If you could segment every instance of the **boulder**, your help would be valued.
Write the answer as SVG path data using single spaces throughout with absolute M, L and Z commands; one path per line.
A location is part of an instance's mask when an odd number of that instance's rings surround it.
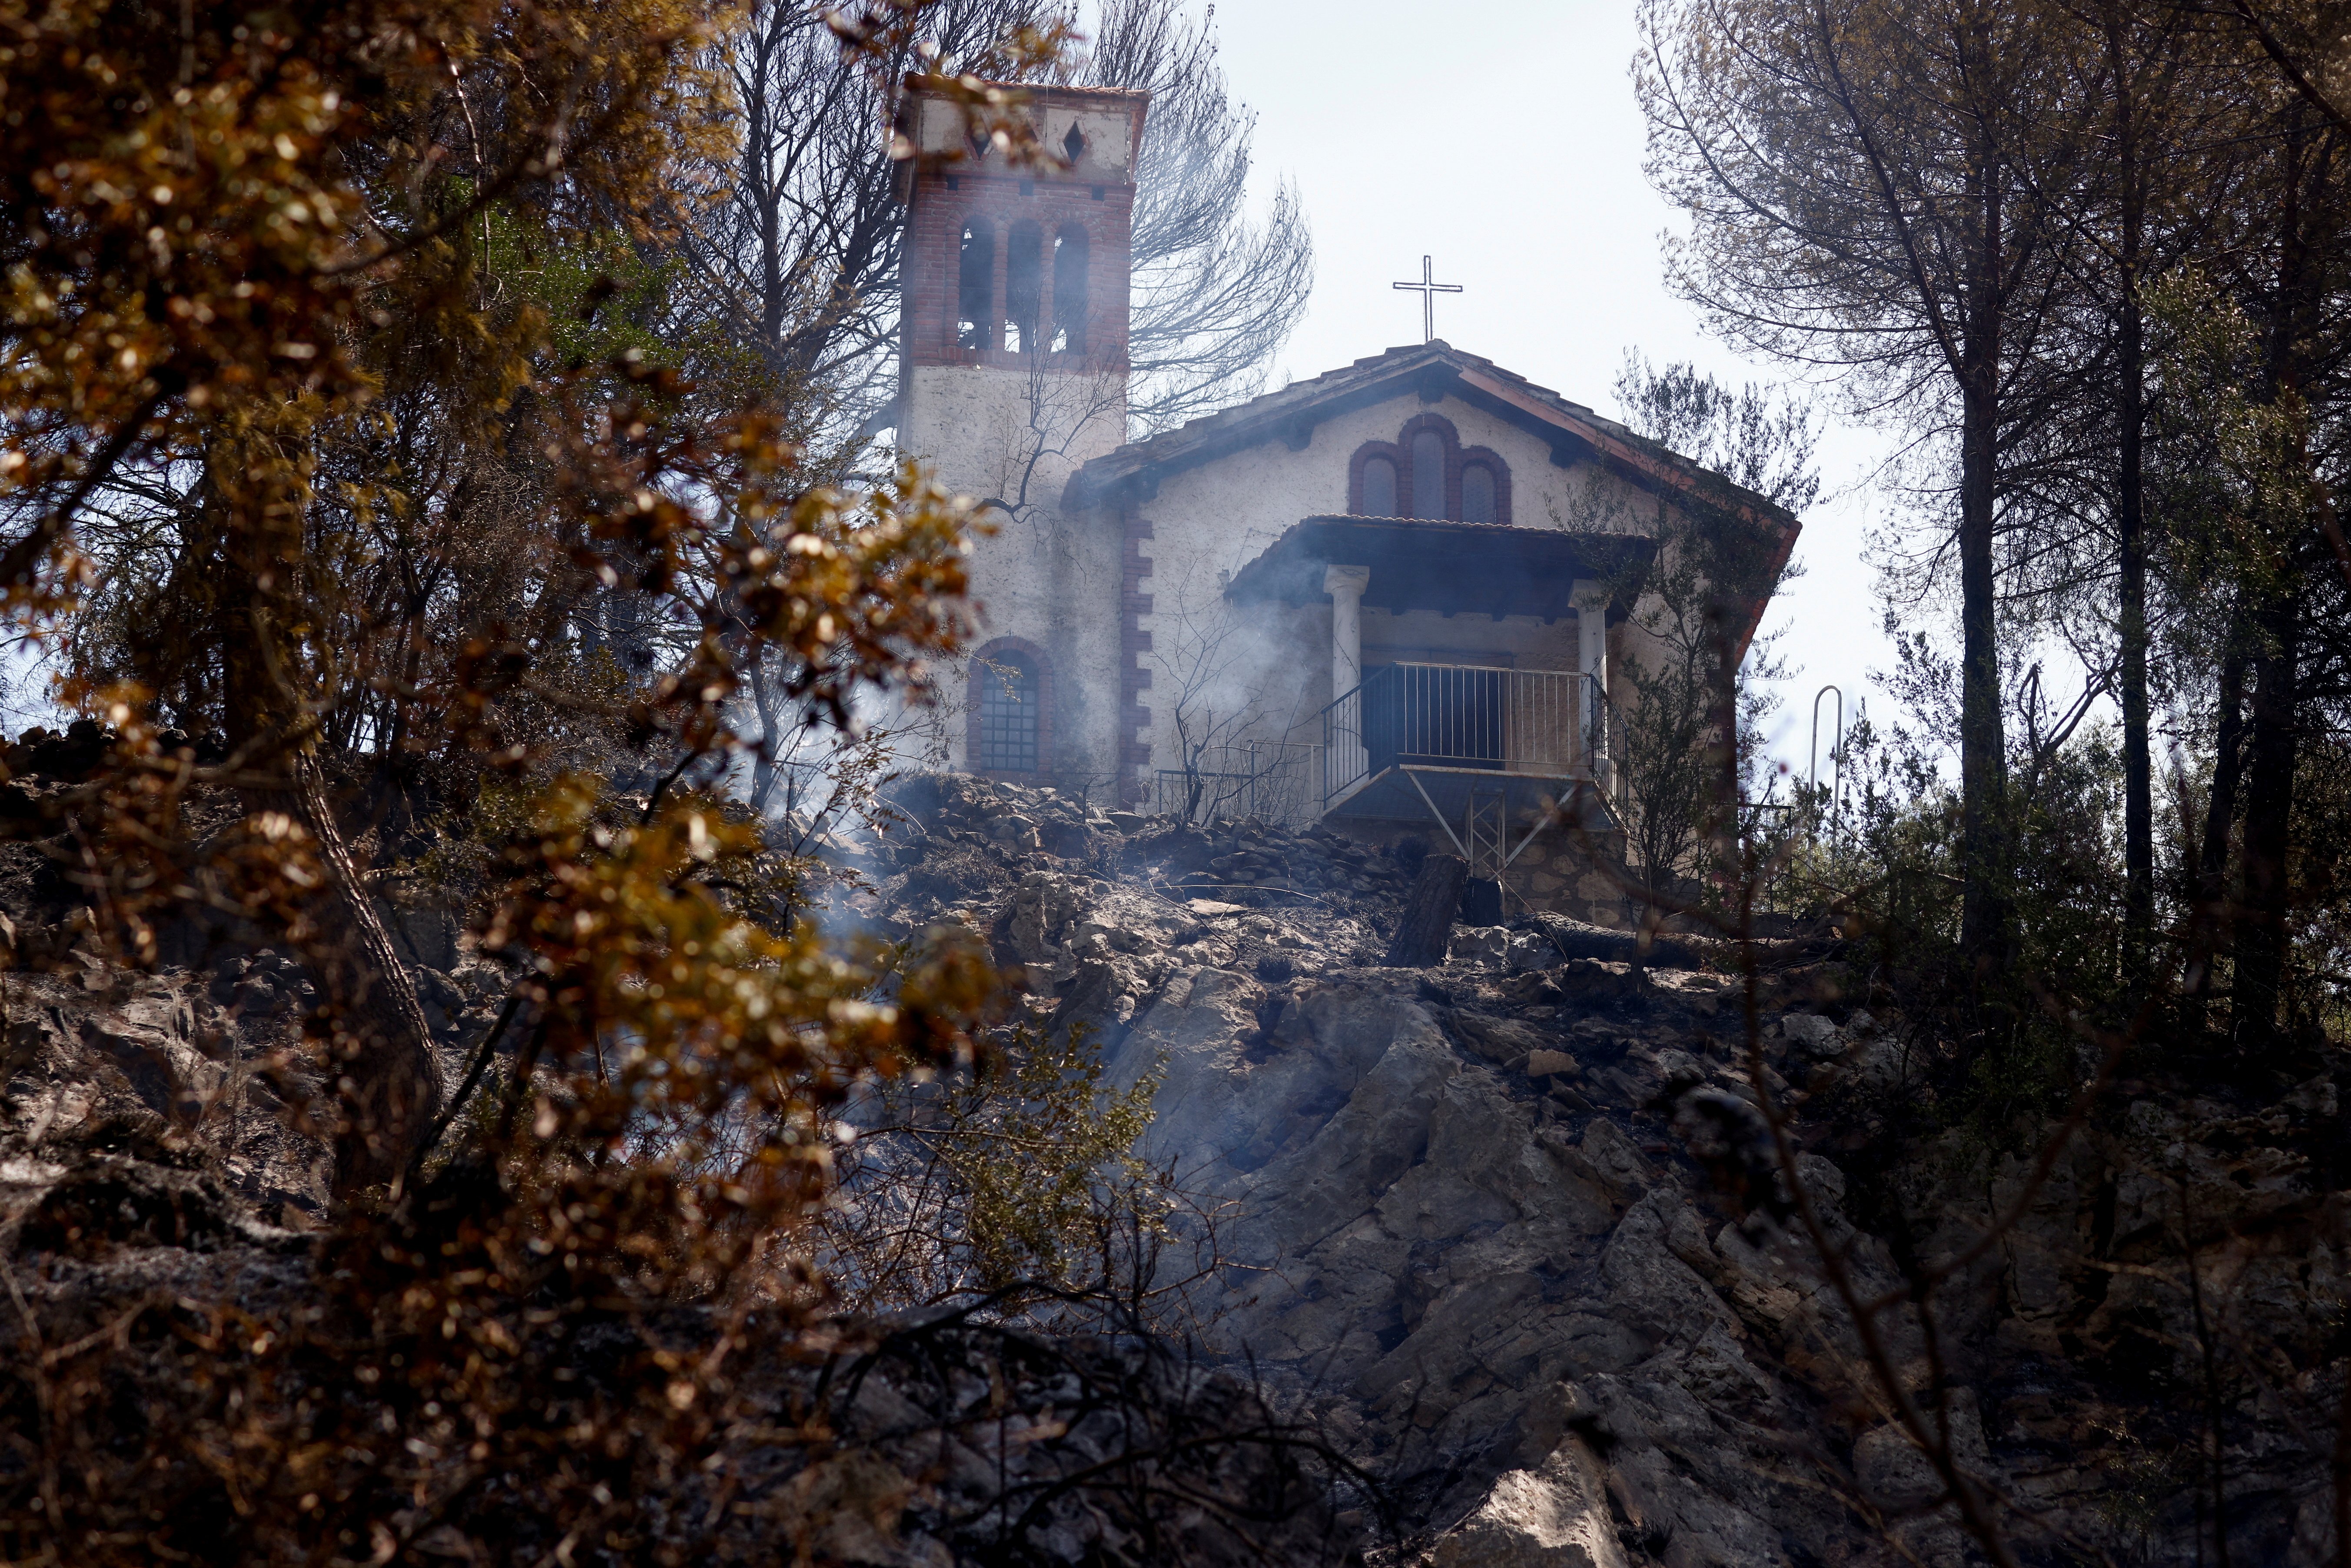
M 1094 834 L 1083 821 L 1064 818 L 1051 818 L 1040 824 L 1037 831 L 1040 845 L 1045 852 L 1063 859 L 1084 860 L 1091 858 L 1094 845 Z
M 1610 1313 L 1647 1335 L 1653 1343 L 1694 1343 L 1717 1325 L 1740 1333 L 1736 1315 L 1687 1260 L 1711 1252 L 1696 1216 L 1677 1193 L 1656 1187 L 1627 1211 L 1603 1252 L 1599 1271 Z
M 1625 1568 L 1630 1561 L 1618 1539 L 1598 1462 L 1582 1439 L 1570 1437 L 1537 1469 L 1507 1470 L 1473 1511 L 1440 1538 L 1429 1560 L 1431 1568 Z
M 1586 1127 L 1579 1152 L 1604 1187 L 1620 1201 L 1627 1201 L 1647 1191 L 1656 1179 L 1656 1172 L 1631 1138 L 1613 1120 L 1596 1116 Z
M 1451 1009 L 1444 1015 L 1445 1022 L 1470 1054 L 1485 1061 L 1512 1069 L 1518 1068 L 1534 1051 L 1556 1044 L 1555 1037 L 1522 1020 Z
M 1447 953 L 1448 961 L 1494 967 L 1507 964 L 1511 941 L 1510 934 L 1498 926 L 1469 925 L 1457 930 L 1452 936 Z
M 1009 961 L 1026 965 L 1049 965 L 1058 954 L 1082 904 L 1081 891 L 1065 879 L 1050 873 L 1033 873 L 1025 877 L 997 921 L 998 942 Z
M 1782 1018 L 1780 1028 L 1782 1036 L 1798 1054 L 1813 1061 L 1830 1061 L 1844 1056 L 1850 1043 L 1834 1020 L 1821 1015 L 1792 1013 Z
M 1038 825 L 1028 817 L 1016 813 L 995 817 L 987 825 L 987 837 L 998 847 L 1015 852 L 1034 851 L 1040 847 Z

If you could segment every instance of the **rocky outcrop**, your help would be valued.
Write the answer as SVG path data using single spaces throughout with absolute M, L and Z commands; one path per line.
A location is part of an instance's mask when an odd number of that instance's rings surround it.
M 997 904 L 972 911 L 1026 967 L 1037 1015 L 1094 1033 L 1118 1084 L 1161 1075 L 1150 1153 L 1231 1214 L 1213 1239 L 1223 1268 L 1196 1303 L 1217 1352 L 1251 1368 L 1285 1407 L 1310 1412 L 1409 1500 L 1429 1563 L 1762 1564 L 1971 1559 L 1944 1479 L 1917 1440 L 1948 1451 L 2028 1557 L 2074 1544 L 2150 1563 L 2199 1561 L 2204 1344 L 2271 1368 L 2222 1389 L 2222 1495 L 2238 1561 L 2325 1562 L 2328 1443 L 2343 1378 L 2339 1260 L 2351 1230 L 2342 1164 L 2308 1152 L 2342 1133 L 2335 1069 L 2258 1116 L 2223 1104 L 2137 1105 L 2083 1129 L 2036 1186 L 2032 1137 L 1997 1149 L 1959 1130 L 1904 1143 L 1862 1135 L 1931 1104 L 1935 1048 L 1901 1024 L 1814 992 L 1803 971 L 1770 977 L 1757 1051 L 1766 1086 L 1794 1106 L 1802 1193 L 1844 1277 L 1825 1269 L 1765 1145 L 1740 1002 L 1718 944 L 1635 938 L 1546 916 L 1512 929 L 1457 930 L 1448 964 L 1430 975 L 1378 967 L 1401 878 L 1337 896 L 1293 897 L 1298 880 L 1198 894 L 1190 831 L 1141 825 L 1082 872 L 1037 862 Z M 1833 945 L 1777 942 L 1762 956 L 1782 967 L 1817 958 Z M 1846 1299 L 1876 1304 L 1862 1334 Z

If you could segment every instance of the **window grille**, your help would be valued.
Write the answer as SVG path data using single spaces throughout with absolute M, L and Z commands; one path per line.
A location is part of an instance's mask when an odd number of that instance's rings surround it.
M 999 656 L 980 667 L 978 767 L 983 770 L 1033 774 L 1039 770 L 1040 685 L 1036 672 L 1022 659 Z

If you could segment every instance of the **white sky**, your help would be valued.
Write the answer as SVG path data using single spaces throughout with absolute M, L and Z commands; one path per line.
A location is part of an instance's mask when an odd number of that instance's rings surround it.
M 1437 336 L 1612 415 L 1613 386 L 1626 347 L 1639 347 L 1654 363 L 1684 359 L 1732 382 L 1789 380 L 1787 368 L 1746 362 L 1701 332 L 1693 312 L 1664 289 L 1658 236 L 1677 219 L 1642 176 L 1644 126 L 1627 71 L 1636 46 L 1632 0 L 1502 0 L 1457 12 L 1407 0 L 1219 0 L 1214 16 L 1233 93 L 1256 110 L 1259 173 L 1295 181 L 1312 223 L 1319 264 L 1311 307 L 1273 379 L 1305 379 L 1385 348 L 1419 340 L 1421 296 L 1389 287 L 1418 277 L 1422 254 L 1434 256 L 1437 280 L 1465 285 L 1465 294 L 1437 298 Z M 1862 561 L 1865 530 L 1885 502 L 1862 477 L 1887 444 L 1877 433 L 1830 425 L 1821 458 L 1832 496 L 1806 516 L 1795 559 L 1806 572 L 1780 596 L 1765 623 L 1796 675 L 1785 684 L 1772 750 L 1801 772 L 1813 694 L 1825 682 L 1843 686 L 1850 713 L 1871 669 L 1891 667 L 1872 570 Z

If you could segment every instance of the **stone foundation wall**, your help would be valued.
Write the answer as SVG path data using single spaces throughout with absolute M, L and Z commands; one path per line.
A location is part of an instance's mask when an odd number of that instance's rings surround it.
M 1505 873 L 1506 903 L 1514 914 L 1520 900 L 1529 910 L 1559 914 L 1600 925 L 1629 928 L 1636 923 L 1635 902 L 1626 896 L 1621 835 L 1578 837 L 1554 832 L 1547 833 L 1527 848 Z
M 1545 831 L 1513 861 L 1504 874 L 1506 916 L 1531 912 L 1554 913 L 1604 926 L 1629 929 L 1637 923 L 1636 905 L 1624 894 L 1623 834 L 1613 830 L 1596 832 L 1556 827 Z M 1392 849 L 1409 839 L 1419 839 L 1434 852 L 1455 852 L 1455 844 L 1433 821 L 1331 819 L 1324 825 L 1352 840 L 1377 849 Z

